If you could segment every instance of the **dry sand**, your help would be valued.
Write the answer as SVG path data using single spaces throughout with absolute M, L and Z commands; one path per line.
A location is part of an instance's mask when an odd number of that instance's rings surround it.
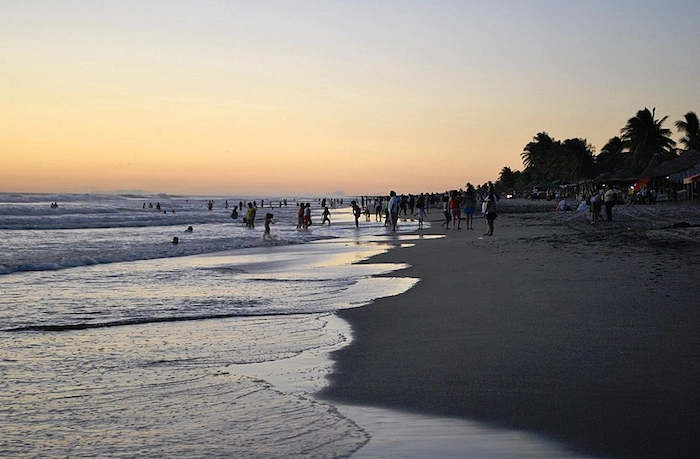
M 334 402 L 382 407 L 438 416 L 457 417 L 493 426 L 535 433 L 564 443 L 574 451 L 610 457 L 697 457 L 700 452 L 700 303 L 700 227 L 668 228 L 677 222 L 700 224 L 700 204 L 689 202 L 614 208 L 615 221 L 590 224 L 585 214 L 553 212 L 556 203 L 500 202 L 494 237 L 482 236 L 486 225 L 477 217 L 474 230 L 446 231 L 436 222 L 424 234 L 446 234 L 445 238 L 424 240 L 373 258 L 370 262 L 406 262 L 412 266 L 399 274 L 422 279 L 413 289 L 399 296 L 381 299 L 369 306 L 337 313 L 352 325 L 353 343 L 332 353 L 335 364 L 330 385 L 319 395 Z M 433 211 L 428 219 L 440 219 L 439 211 Z

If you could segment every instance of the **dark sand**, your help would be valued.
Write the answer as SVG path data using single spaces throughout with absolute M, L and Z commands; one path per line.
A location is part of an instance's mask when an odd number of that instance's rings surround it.
M 616 222 L 591 225 L 583 214 L 534 213 L 527 202 L 501 204 L 494 237 L 484 236 L 484 220 L 476 219 L 475 230 L 445 231 L 436 222 L 426 234 L 446 234 L 446 238 L 421 240 L 413 247 L 399 248 L 370 261 L 407 262 L 412 266 L 399 274 L 422 279 L 415 288 L 399 296 L 381 299 L 369 306 L 337 313 L 351 324 L 354 341 L 333 354 L 335 364 L 330 385 L 319 396 L 343 403 L 379 406 L 435 415 L 463 417 L 496 426 L 533 432 L 567 444 L 574 451 L 610 457 L 700 457 L 700 228 L 663 229 L 679 221 L 700 224 L 700 205 L 686 203 L 614 208 Z M 436 210 L 428 217 L 439 218 Z

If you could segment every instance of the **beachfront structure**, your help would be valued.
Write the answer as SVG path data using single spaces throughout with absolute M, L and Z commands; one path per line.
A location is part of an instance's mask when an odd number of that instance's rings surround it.
M 682 192 L 690 198 L 697 197 L 700 190 L 700 150 L 688 150 L 672 160 L 665 161 L 660 164 L 649 171 L 645 171 L 644 176 L 640 177 L 640 181 L 645 180 L 648 182 L 652 180 L 666 179 L 672 183 L 683 187 Z

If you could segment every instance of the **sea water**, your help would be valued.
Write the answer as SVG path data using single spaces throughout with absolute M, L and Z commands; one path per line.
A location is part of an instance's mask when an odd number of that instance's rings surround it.
M 333 311 L 366 305 L 378 297 L 399 294 L 415 284 L 416 279 L 374 275 L 393 273 L 403 265 L 355 263 L 387 250 L 399 240 L 372 216 L 356 229 L 347 202 L 331 209 L 332 225 L 320 227 L 321 206 L 311 199 L 266 198 L 256 215 L 275 214 L 271 241 L 263 241 L 261 220 L 253 230 L 230 216 L 234 206 L 253 199 L 217 197 L 210 211 L 208 197 L 156 195 L 74 195 L 0 194 L 0 457 L 347 457 L 368 441 L 368 433 L 331 406 L 317 402 L 306 392 L 282 389 L 248 371 L 257 364 L 275 365 L 308 351 L 334 349 L 348 338 L 345 330 L 333 324 Z M 299 202 L 311 202 L 315 224 L 307 231 L 298 231 L 296 213 Z M 413 222 L 401 222 L 399 233 L 416 229 Z M 322 372 L 308 377 L 322 379 Z

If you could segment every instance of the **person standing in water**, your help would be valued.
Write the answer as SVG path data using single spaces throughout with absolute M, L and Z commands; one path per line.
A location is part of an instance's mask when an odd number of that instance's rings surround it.
M 270 232 L 270 225 L 274 223 L 273 218 L 273 214 L 267 212 L 265 218 L 264 223 L 264 227 L 263 240 L 268 241 L 272 239 Z
M 322 225 L 328 221 L 329 227 L 331 223 L 330 218 L 330 212 L 327 206 L 325 206 L 322 215 Z
M 352 200 L 351 203 L 352 211 L 355 221 L 356 228 L 359 228 L 359 220 L 361 213 L 361 209 L 357 204 L 356 200 Z

